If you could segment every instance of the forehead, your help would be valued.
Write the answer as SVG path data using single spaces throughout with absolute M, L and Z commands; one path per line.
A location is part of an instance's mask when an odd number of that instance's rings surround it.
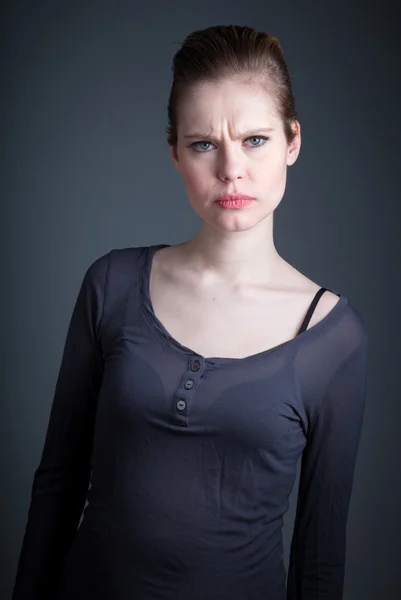
M 179 122 L 183 128 L 200 124 L 211 129 L 218 128 L 224 122 L 228 122 L 234 126 L 242 127 L 267 126 L 276 124 L 280 119 L 274 98 L 262 84 L 231 80 L 225 80 L 217 82 L 201 82 L 191 87 L 187 91 L 179 108 Z

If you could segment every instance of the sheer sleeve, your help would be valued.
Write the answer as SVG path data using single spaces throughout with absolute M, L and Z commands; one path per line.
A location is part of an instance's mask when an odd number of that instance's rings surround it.
M 345 570 L 346 528 L 356 460 L 364 412 L 367 377 L 367 336 L 365 328 L 358 344 L 336 370 L 326 390 L 307 435 L 307 442 L 302 455 L 297 507 L 290 553 L 287 583 L 287 600 L 342 600 Z
M 34 474 L 28 515 L 18 565 L 12 600 L 52 600 L 55 596 L 60 579 L 63 562 L 76 532 L 85 502 L 90 480 L 92 442 L 95 418 L 96 401 L 102 380 L 103 364 L 99 336 L 99 326 L 102 318 L 109 254 L 98 259 L 87 269 L 80 287 L 68 328 L 40 462 Z

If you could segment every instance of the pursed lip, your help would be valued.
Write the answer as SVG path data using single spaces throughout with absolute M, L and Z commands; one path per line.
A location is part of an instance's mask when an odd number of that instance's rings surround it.
M 216 203 L 218 201 L 227 201 L 225 200 L 232 201 L 249 201 L 255 199 L 251 197 L 243 194 L 223 194 L 216 199 Z

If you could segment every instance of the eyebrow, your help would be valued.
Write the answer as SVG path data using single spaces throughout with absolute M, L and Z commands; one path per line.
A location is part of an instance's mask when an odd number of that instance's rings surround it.
M 252 129 L 237 135 L 235 139 L 239 139 L 242 137 L 251 135 L 256 133 L 263 132 L 270 132 L 274 131 L 274 128 L 270 127 L 268 128 L 254 128 Z M 215 139 L 213 135 L 195 132 L 193 133 L 182 136 L 186 139 Z

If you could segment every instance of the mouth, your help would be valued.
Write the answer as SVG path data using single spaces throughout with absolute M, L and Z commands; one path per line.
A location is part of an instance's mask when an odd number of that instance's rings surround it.
M 223 208 L 234 209 L 241 208 L 247 206 L 252 203 L 255 199 L 252 197 L 247 196 L 243 194 L 225 194 L 220 196 L 216 199 L 216 203 Z
M 253 200 L 254 200 L 254 198 L 243 194 L 237 193 L 239 194 L 224 194 L 219 196 L 216 200 L 216 202 L 225 201 L 243 201 L 247 202 Z

